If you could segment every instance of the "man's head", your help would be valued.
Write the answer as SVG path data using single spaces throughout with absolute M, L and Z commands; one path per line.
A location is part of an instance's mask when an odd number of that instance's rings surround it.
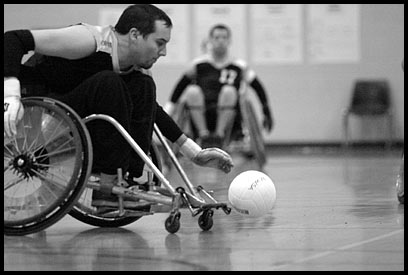
M 128 7 L 122 14 L 115 27 L 116 32 L 126 40 L 128 52 L 127 54 L 128 62 L 145 69 L 150 69 L 160 56 L 166 56 L 166 46 L 171 37 L 172 21 L 165 12 L 154 6 L 149 4 L 136 4 Z
M 226 54 L 229 46 L 231 42 L 231 30 L 225 25 L 221 24 L 217 24 L 210 29 L 209 35 L 209 39 L 210 47 L 214 54 L 217 54 L 222 55 Z

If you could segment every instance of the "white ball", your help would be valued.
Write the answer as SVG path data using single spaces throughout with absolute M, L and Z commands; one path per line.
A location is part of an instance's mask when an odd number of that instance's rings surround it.
M 270 177 L 263 173 L 258 171 L 251 170 L 243 172 L 234 178 L 230 185 L 228 192 L 228 199 L 233 208 L 239 213 L 246 216 L 259 217 L 266 214 L 274 207 L 276 199 L 276 189 L 274 184 Z

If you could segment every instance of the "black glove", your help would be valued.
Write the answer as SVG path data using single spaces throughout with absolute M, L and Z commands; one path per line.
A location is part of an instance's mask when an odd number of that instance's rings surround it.
M 271 131 L 273 127 L 273 120 L 271 114 L 271 113 L 268 106 L 263 106 L 263 113 L 264 115 L 263 126 L 268 132 L 272 132 Z

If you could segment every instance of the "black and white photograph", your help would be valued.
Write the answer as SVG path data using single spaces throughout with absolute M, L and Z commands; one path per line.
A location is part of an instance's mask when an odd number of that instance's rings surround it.
M 404 4 L 4 4 L 4 271 L 404 271 Z

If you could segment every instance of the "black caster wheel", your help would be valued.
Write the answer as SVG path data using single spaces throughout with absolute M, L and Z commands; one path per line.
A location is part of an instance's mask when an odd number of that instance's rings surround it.
M 199 217 L 198 222 L 199 227 L 204 231 L 207 231 L 211 229 L 213 225 L 213 217 L 212 219 L 213 214 L 213 210 L 205 210 L 202 215 Z
M 174 214 L 172 214 L 166 219 L 165 223 L 165 227 L 168 232 L 172 234 L 176 233 L 180 228 L 180 218 L 181 214 L 178 212 Z
M 225 213 L 225 214 L 229 215 L 231 213 L 232 209 L 230 208 L 231 207 L 225 206 L 222 208 Z

